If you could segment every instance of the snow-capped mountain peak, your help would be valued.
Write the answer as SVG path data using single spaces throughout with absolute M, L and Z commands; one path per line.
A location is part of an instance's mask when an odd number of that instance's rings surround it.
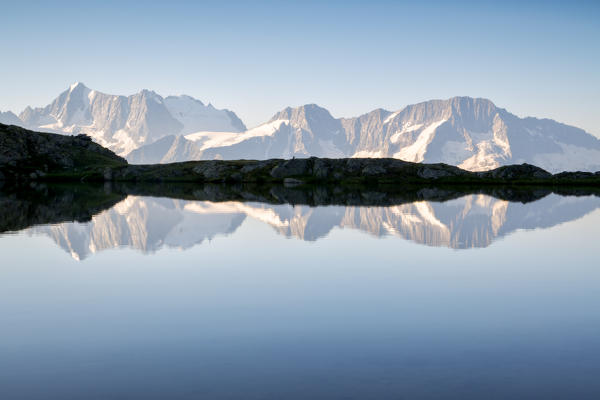
M 133 163 L 171 162 L 204 159 L 251 159 L 309 157 L 392 157 L 415 162 L 441 162 L 476 171 L 490 169 L 503 165 L 527 162 L 553 172 L 564 170 L 600 170 L 600 140 L 580 129 L 547 119 L 519 118 L 487 99 L 461 96 L 443 100 L 431 100 L 407 106 L 399 110 L 391 111 L 380 108 L 354 118 L 334 118 L 328 110 L 315 104 L 307 104 L 293 108 L 288 106 L 277 113 L 266 123 L 249 130 L 233 112 L 219 109 L 187 95 L 163 97 L 153 91 L 145 89 L 131 96 L 108 95 L 88 88 L 77 81 L 45 108 L 26 108 L 15 122 L 14 114 L 0 113 L 0 122 L 19 123 L 29 128 L 69 134 L 86 133 L 99 143 L 125 156 Z
M 87 89 L 87 88 L 84 83 L 77 81 L 70 85 L 69 91 L 72 91 L 78 88 L 82 88 Z
M 26 108 L 20 115 L 21 124 L 31 129 L 70 134 L 86 133 L 97 142 L 113 150 L 119 154 L 125 155 L 135 149 L 169 135 L 183 135 L 202 130 L 237 132 L 246 130 L 245 126 L 234 113 L 228 110 L 219 110 L 189 96 L 170 96 L 165 99 L 154 91 L 144 89 L 137 93 L 129 96 L 109 95 L 89 88 L 80 82 L 75 82 L 49 105 L 43 108 Z
M 240 132 L 246 130 L 245 126 L 239 118 L 232 112 L 228 110 L 219 110 L 213 107 L 210 103 L 206 106 L 199 100 L 187 95 L 181 95 L 179 96 L 169 96 L 164 99 L 164 103 L 171 115 L 181 123 L 183 127 L 179 134 L 184 135 L 201 131 L 211 131 Z
M 23 123 L 22 122 L 17 115 L 10 111 L 8 111 L 4 112 L 0 111 L 0 123 L 2 123 L 8 125 L 20 125 Z
M 172 162 L 193 159 L 234 158 L 250 158 L 254 159 L 304 157 L 392 157 L 414 162 L 441 162 L 458 166 L 470 170 L 485 170 L 508 164 L 528 162 L 554 172 L 565 170 L 600 170 L 600 140 L 582 130 L 552 121 L 532 118 L 520 118 L 497 106 L 488 99 L 461 96 L 445 100 L 433 100 L 412 105 L 396 111 L 378 109 L 354 118 L 335 118 L 325 109 L 315 104 L 308 104 L 294 108 L 288 107 L 275 114 L 268 124 L 261 126 L 262 131 L 269 133 L 257 135 L 253 132 L 233 133 L 200 132 L 186 136 L 186 146 L 176 143 L 179 149 L 185 149 L 185 153 L 180 152 L 171 145 L 161 150 L 155 145 L 137 150 L 129 155 L 130 162 Z

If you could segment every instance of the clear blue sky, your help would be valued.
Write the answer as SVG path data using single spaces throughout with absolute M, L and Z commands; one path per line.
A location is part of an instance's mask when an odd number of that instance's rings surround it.
M 76 80 L 105 93 L 129 95 L 147 87 L 163 95 L 186 93 L 218 107 L 233 109 L 250 127 L 264 121 L 284 107 L 314 102 L 330 110 L 334 116 L 355 116 L 378 107 L 394 110 L 419 101 L 463 95 L 485 97 L 521 116 L 548 117 L 584 128 L 600 137 L 600 2 L 422 2 L 352 1 L 312 2 L 156 2 L 99 1 L 88 4 L 77 2 L 2 2 L 0 85 L 0 110 L 21 111 L 26 105 L 43 106 Z

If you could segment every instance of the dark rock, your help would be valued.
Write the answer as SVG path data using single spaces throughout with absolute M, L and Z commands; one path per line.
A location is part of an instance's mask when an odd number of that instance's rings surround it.
M 504 179 L 547 179 L 552 178 L 553 175 L 543 169 L 529 164 L 525 163 L 520 165 L 511 165 L 497 168 L 493 170 L 480 173 L 478 175 L 485 178 Z
M 592 180 L 597 179 L 597 173 L 577 171 L 575 172 L 562 172 L 555 175 L 553 177 L 559 180 L 581 180 L 583 181 L 588 180 Z
M 297 176 L 308 175 L 311 173 L 311 165 L 314 160 L 308 159 L 290 159 L 282 162 L 275 166 L 271 171 L 270 175 L 274 178 L 281 179 L 281 178 Z
M 425 165 L 417 170 L 417 175 L 422 178 L 427 179 L 438 179 L 444 177 L 456 176 L 453 172 L 446 168 L 441 167 L 436 165 Z
M 345 170 L 350 174 L 355 174 L 359 172 L 363 167 L 364 163 L 364 159 L 353 158 L 351 158 L 346 160 L 346 165 Z
M 76 170 L 89 174 L 90 170 L 103 167 L 108 164 L 119 165 L 127 165 L 126 161 L 109 150 L 91 141 L 90 137 L 79 135 L 75 137 L 63 135 L 30 131 L 20 127 L 0 124 L 0 169 L 13 170 L 12 176 L 24 176 L 33 179 L 44 177 L 46 173 L 62 173 L 66 170 Z
M 221 162 L 217 160 L 212 160 L 210 161 L 206 161 L 193 168 L 193 173 L 199 174 L 203 176 L 205 180 L 210 181 L 224 181 L 228 179 L 231 173 L 231 168 L 225 163 Z
M 374 163 L 370 163 L 362 169 L 362 175 L 368 177 L 372 177 L 386 174 L 387 170 L 381 165 Z
M 271 162 L 271 160 L 268 160 L 264 161 L 258 161 L 254 163 L 245 165 L 241 168 L 240 172 L 244 174 L 256 171 L 263 168 L 268 167 Z
M 316 159 L 315 161 L 314 159 L 313 170 L 313 176 L 314 176 L 318 179 L 325 179 L 325 178 L 329 177 L 330 173 L 331 173 L 332 167 L 330 160 L 322 159 Z

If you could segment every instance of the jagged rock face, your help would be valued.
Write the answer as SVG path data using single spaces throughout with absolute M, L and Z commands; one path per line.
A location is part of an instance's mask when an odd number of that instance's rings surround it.
M 370 132 L 360 134 L 369 139 L 360 143 L 356 154 L 399 158 L 409 161 L 431 163 L 443 162 L 473 171 L 482 171 L 509 164 L 531 163 L 553 172 L 569 169 L 597 170 L 600 165 L 600 140 L 579 129 L 548 120 L 529 118 L 521 119 L 498 107 L 488 100 L 458 97 L 443 101 L 436 100 L 409 106 L 396 113 L 389 114 L 381 125 L 376 124 L 378 117 L 360 117 L 375 126 Z M 378 110 L 377 115 L 386 115 Z
M 341 120 L 349 144 L 355 148 L 355 152 L 374 152 L 379 151 L 383 154 L 387 154 L 389 149 L 388 144 L 383 134 L 384 130 L 384 122 L 391 113 L 382 109 L 378 109 L 357 118 L 345 119 Z M 378 150 L 373 150 L 377 148 Z
M 7 125 L 21 125 L 22 121 L 13 113 L 11 111 L 3 112 L 0 111 L 0 123 Z
M 202 159 L 202 153 L 198 147 L 193 142 L 186 139 L 183 136 L 169 135 L 158 140 L 150 145 L 144 146 L 129 153 L 127 158 L 130 162 L 138 164 L 147 164 L 162 163 L 177 162 Z
M 169 135 L 185 135 L 201 130 L 237 132 L 247 129 L 235 114 L 227 110 L 217 110 L 211 105 L 206 106 L 201 102 L 188 96 L 171 96 L 164 98 L 152 91 L 144 90 L 128 97 L 105 94 L 88 88 L 81 83 L 77 83 L 61 94 L 48 107 L 32 109 L 28 107 L 20 115 L 20 124 L 32 129 L 71 134 L 86 133 L 98 143 L 120 154 L 128 154 L 133 150 Z
M 334 119 L 328 111 L 314 104 L 310 104 L 293 109 L 288 107 L 274 116 L 271 121 L 281 120 L 288 121 L 290 128 L 290 141 L 292 145 L 287 151 L 293 156 L 339 157 L 343 157 L 346 152 L 343 150 L 351 150 L 347 143 L 341 121 Z

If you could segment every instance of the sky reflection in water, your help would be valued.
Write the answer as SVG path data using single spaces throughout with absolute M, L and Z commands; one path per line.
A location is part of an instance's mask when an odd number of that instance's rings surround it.
M 0 236 L 1 272 L 0 309 L 3 325 L 0 347 L 0 387 L 7 398 L 298 398 L 423 398 L 597 398 L 600 393 L 597 372 L 600 368 L 600 300 L 597 240 L 600 223 L 600 198 L 548 196 L 529 204 L 514 203 L 482 195 L 471 195 L 445 202 L 420 202 L 388 207 L 317 207 L 231 202 L 218 203 L 132 196 L 95 216 L 91 222 L 33 226 L 19 232 Z

